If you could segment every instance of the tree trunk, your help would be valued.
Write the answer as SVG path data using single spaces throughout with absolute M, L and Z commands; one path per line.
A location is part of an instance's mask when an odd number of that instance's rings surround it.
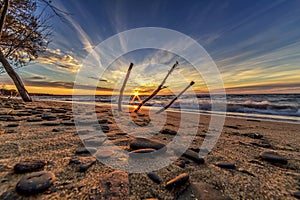
M 2 52 L 0 50 L 0 61 L 2 64 L 4 68 L 10 77 L 13 81 L 15 85 L 18 90 L 19 93 L 23 100 L 23 101 L 27 102 L 31 102 L 32 100 L 30 96 L 25 88 L 23 83 L 21 79 L 17 73 L 14 70 L 10 64 L 4 56 Z
M 31 102 L 32 100 L 24 86 L 24 85 L 21 79 L 18 75 L 14 70 L 3 54 L 1 50 L 0 51 L 0 61 L 2 64 L 4 68 L 13 81 L 18 90 L 19 93 L 23 100 L 23 101 L 27 102 Z M 5 0 L 4 3 L 3 9 L 1 8 L 2 11 L 0 21 L 0 41 L 1 39 L 2 33 L 6 17 L 7 12 L 9 5 L 9 0 Z

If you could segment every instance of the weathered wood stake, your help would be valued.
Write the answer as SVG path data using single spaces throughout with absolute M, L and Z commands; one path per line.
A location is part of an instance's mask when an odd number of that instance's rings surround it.
M 175 63 L 167 74 L 165 78 L 164 78 L 162 82 L 158 87 L 152 94 L 142 101 L 134 111 L 134 112 L 138 112 L 143 105 L 148 101 L 152 99 L 159 91 L 165 88 L 164 84 L 165 84 L 166 81 L 169 76 L 174 70 L 178 64 L 178 61 L 175 62 L 177 63 Z
M 186 92 L 186 90 L 192 86 L 192 84 L 193 86 L 195 82 L 193 81 L 191 81 L 189 85 L 181 92 L 174 98 L 172 100 L 170 103 L 160 110 L 155 113 L 158 114 L 169 108 L 182 94 Z
M 122 102 L 124 90 L 126 86 L 127 80 L 129 79 L 130 73 L 132 69 L 133 65 L 133 62 L 132 64 L 131 62 L 129 67 L 125 78 L 121 89 L 120 91 L 118 103 L 118 111 L 121 112 L 122 110 Z

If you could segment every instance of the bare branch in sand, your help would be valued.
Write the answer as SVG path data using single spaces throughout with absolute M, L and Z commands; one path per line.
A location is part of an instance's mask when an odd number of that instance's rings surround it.
M 165 110 L 167 110 L 180 96 L 185 93 L 187 89 L 191 87 L 193 85 L 194 85 L 195 82 L 193 81 L 191 81 L 189 85 L 181 92 L 174 98 L 172 99 L 170 103 L 160 110 L 155 113 L 158 114 L 164 111 Z
M 167 87 L 163 85 L 165 84 L 165 83 L 170 74 L 172 73 L 178 64 L 177 60 L 176 63 L 175 63 L 167 74 L 165 78 L 164 78 L 162 82 L 154 92 L 139 104 L 138 106 L 134 111 L 134 112 L 138 112 L 143 105 L 150 100 L 161 90 Z
M 133 63 L 132 64 L 131 62 L 129 67 L 125 78 L 121 89 L 120 91 L 118 103 L 118 111 L 121 112 L 122 110 L 122 102 L 124 90 L 125 88 L 130 75 L 131 69 L 132 71 Z

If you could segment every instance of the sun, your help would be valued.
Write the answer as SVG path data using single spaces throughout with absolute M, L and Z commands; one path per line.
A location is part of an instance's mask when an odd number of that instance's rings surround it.
M 137 90 L 134 91 L 134 95 L 135 97 L 139 96 L 139 91 Z
M 134 94 L 133 92 L 134 95 L 131 100 L 129 104 L 135 104 L 133 103 L 137 100 L 140 104 L 141 102 L 141 98 L 139 96 L 139 90 L 134 90 Z

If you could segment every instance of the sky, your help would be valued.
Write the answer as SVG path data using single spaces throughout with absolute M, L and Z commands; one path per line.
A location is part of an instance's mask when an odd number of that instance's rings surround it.
M 92 55 L 94 59 L 89 59 L 95 66 L 99 60 L 104 60 L 109 56 L 107 52 L 101 54 L 93 49 L 98 47 L 109 38 L 124 31 L 146 27 L 157 27 L 179 32 L 189 37 L 203 47 L 202 53 L 190 52 L 197 59 L 211 59 L 212 63 L 199 63 L 204 65 L 208 64 L 215 65 L 221 77 L 227 93 L 241 94 L 263 93 L 300 93 L 300 0 L 276 0 L 246 1 L 232 0 L 228 1 L 198 0 L 181 1 L 177 0 L 155 0 L 151 1 L 129 0 L 52 0 L 53 4 L 61 10 L 67 11 L 70 15 L 63 21 L 56 17 L 51 22 L 53 29 L 52 39 L 45 54 L 33 62 L 17 70 L 24 81 L 29 92 L 34 93 L 61 94 L 72 94 L 75 79 L 79 72 L 86 70 L 87 56 Z M 117 58 L 111 63 L 102 66 L 105 71 L 101 76 L 91 71 L 80 84 L 82 94 L 96 89 L 96 94 L 109 94 L 119 90 L 131 61 L 134 65 L 125 91 L 130 94 L 136 90 L 146 93 L 156 89 L 175 61 L 179 62 L 178 68 L 171 74 L 166 83 L 167 88 L 160 93 L 164 94 L 182 91 L 191 80 L 196 82 L 192 89 L 197 93 L 206 93 L 212 90 L 218 90 L 220 85 L 208 87 L 206 80 L 214 80 L 214 75 L 207 77 L 203 71 L 199 73 L 187 59 L 170 51 L 149 48 L 129 52 Z M 6 88 L 10 88 L 12 83 L 7 75 L 3 72 L 0 76 L 0 85 L 4 83 Z M 125 39 L 117 36 L 118 41 L 124 49 L 128 49 Z M 174 41 L 174 48 L 188 47 L 188 45 L 178 41 Z

